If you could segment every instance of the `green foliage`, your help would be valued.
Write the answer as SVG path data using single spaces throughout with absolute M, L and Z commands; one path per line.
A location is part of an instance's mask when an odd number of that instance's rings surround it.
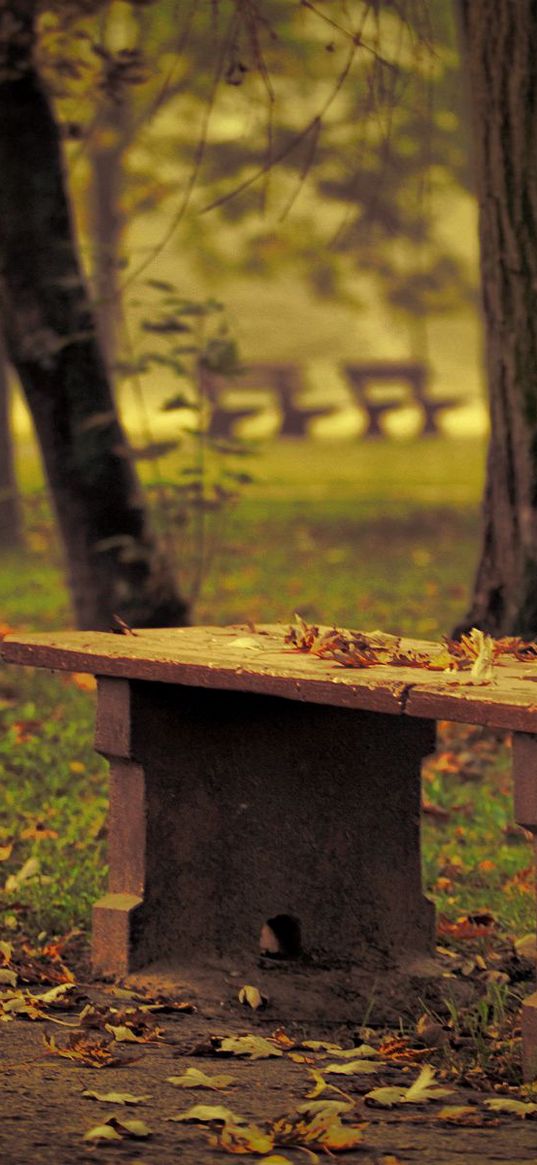
M 99 219 L 94 205 L 85 215 L 102 234 L 106 222 L 116 224 L 107 237 L 93 238 L 94 263 L 109 275 L 126 258 L 121 243 L 123 221 L 165 209 L 167 219 L 153 253 L 130 262 L 128 282 L 178 236 L 182 258 L 213 282 L 228 277 L 230 259 L 236 272 L 271 278 L 292 269 L 321 297 L 359 303 L 364 272 L 409 313 L 448 307 L 471 289 L 472 275 L 443 239 L 440 221 L 442 198 L 467 185 L 467 131 L 453 17 L 444 0 L 403 0 L 399 5 L 319 0 L 317 5 L 281 0 L 236 5 L 229 0 L 180 6 L 169 0 L 104 8 L 96 2 L 45 6 L 41 22 L 40 58 L 70 145 L 66 152 L 78 198 L 107 204 L 108 212 Z M 82 156 L 88 156 L 91 181 L 80 183 Z M 97 295 L 101 295 L 107 279 L 97 278 Z
M 165 479 L 159 467 L 149 492 L 157 528 L 165 539 L 168 552 L 173 561 L 180 561 L 184 588 L 189 577 L 188 598 L 191 606 L 198 600 L 217 547 L 223 512 L 236 502 L 243 488 L 254 478 L 235 462 L 252 451 L 239 437 L 224 440 L 212 434 L 211 422 L 219 403 L 221 388 L 241 373 L 237 344 L 229 329 L 222 304 L 216 300 L 196 301 L 185 298 L 170 282 L 150 279 L 146 285 L 156 298 L 152 314 L 141 319 L 140 330 L 143 338 L 150 334 L 161 347 L 146 349 L 127 363 L 127 375 L 137 377 L 139 393 L 143 392 L 142 374 L 155 366 L 170 374 L 173 384 L 179 375 L 185 382 L 185 388 L 166 399 L 161 407 L 164 412 L 179 412 L 184 420 L 176 442 L 166 443 L 150 441 L 135 454 L 139 461 L 158 458 L 181 444 L 186 452 L 174 474 Z M 176 345 L 175 337 L 188 334 L 189 343 Z M 192 556 L 188 552 L 188 539 L 193 547 Z M 184 563 L 190 556 L 190 570 Z M 185 412 L 189 423 L 184 424 Z

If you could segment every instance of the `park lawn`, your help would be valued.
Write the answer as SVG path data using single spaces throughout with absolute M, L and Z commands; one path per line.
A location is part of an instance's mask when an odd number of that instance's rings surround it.
M 297 610 L 310 621 L 369 629 L 380 628 L 437 640 L 464 615 L 477 551 L 479 498 L 483 471 L 483 448 L 478 442 L 437 439 L 430 441 L 333 444 L 313 441 L 275 443 L 253 456 L 252 468 L 256 479 L 234 508 L 210 521 L 205 546 L 215 543 L 212 564 L 194 612 L 196 622 L 288 622 Z M 92 747 L 94 697 L 85 680 L 5 667 L 1 678 L 0 699 L 0 888 L 0 925 L 7 935 L 23 932 L 34 939 L 88 926 L 90 905 L 105 885 L 106 771 Z M 527 838 L 513 826 L 508 744 L 476 729 L 444 727 L 437 755 L 425 765 L 424 872 L 426 887 L 436 902 L 447 934 L 450 922 L 469 912 L 491 911 L 502 930 L 519 935 L 533 928 L 532 857 Z M 31 501 L 31 552 L 4 560 L 0 567 L 0 622 L 13 628 L 44 629 L 69 625 L 70 617 L 57 551 L 40 502 Z M 181 532 L 182 586 L 187 590 L 195 574 L 195 543 L 187 528 Z M 166 477 L 174 472 L 173 459 L 164 469 Z M 29 473 L 27 488 L 40 483 Z

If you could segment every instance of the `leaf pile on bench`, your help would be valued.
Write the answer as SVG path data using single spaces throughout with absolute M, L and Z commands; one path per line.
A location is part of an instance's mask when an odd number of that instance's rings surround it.
M 506 637 L 495 640 L 476 627 L 457 641 L 444 637 L 441 643 L 415 648 L 401 637 L 380 631 L 364 632 L 333 627 L 328 629 L 307 622 L 296 613 L 295 621 L 289 628 L 284 641 L 299 651 L 313 654 L 321 658 L 331 658 L 344 667 L 353 668 L 366 668 L 381 665 L 422 668 L 435 671 L 469 671 L 476 675 L 505 657 L 521 662 L 537 661 L 537 643 L 524 641 L 521 637 Z

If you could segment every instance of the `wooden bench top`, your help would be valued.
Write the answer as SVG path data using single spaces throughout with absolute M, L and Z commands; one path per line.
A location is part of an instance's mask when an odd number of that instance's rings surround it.
M 209 688 L 256 692 L 294 700 L 388 713 L 465 722 L 537 734 L 537 660 L 519 662 L 508 656 L 501 656 L 494 669 L 494 682 L 482 685 L 472 681 L 468 672 L 436 672 L 421 668 L 383 664 L 361 669 L 343 667 L 335 661 L 299 651 L 285 642 L 286 626 L 270 625 L 254 629 L 243 626 L 142 630 L 129 634 L 78 631 L 5 637 L 0 650 L 4 661 L 59 670 Z M 441 650 L 439 644 L 402 639 L 402 647 L 435 654 Z

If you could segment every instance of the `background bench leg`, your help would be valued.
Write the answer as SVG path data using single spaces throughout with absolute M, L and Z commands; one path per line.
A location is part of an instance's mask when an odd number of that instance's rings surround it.
M 158 960 L 205 963 L 216 958 L 259 957 L 259 935 L 265 921 L 279 914 L 299 920 L 303 947 L 309 958 L 327 965 L 390 966 L 433 951 L 433 908 L 421 893 L 419 817 L 421 759 L 434 747 L 434 725 L 428 720 L 302 703 L 263 695 L 108 679 L 101 681 L 95 745 L 111 762 L 110 893 L 95 906 L 94 955 L 96 968 L 123 973 Z
M 513 733 L 513 766 L 515 818 L 518 824 L 533 833 L 534 839 L 537 832 L 537 737 L 532 734 Z M 528 1081 L 537 1079 L 537 991 L 524 1001 L 522 1009 L 522 1054 L 524 1079 Z

